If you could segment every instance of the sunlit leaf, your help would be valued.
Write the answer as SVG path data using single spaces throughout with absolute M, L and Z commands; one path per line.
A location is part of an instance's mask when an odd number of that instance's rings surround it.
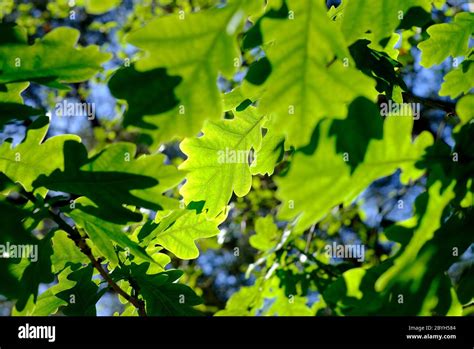
M 110 54 L 100 52 L 98 46 L 76 47 L 79 36 L 79 31 L 66 27 L 60 27 L 50 32 L 32 45 L 28 45 L 26 39 L 26 33 L 20 29 L 14 29 L 19 32 L 16 41 L 0 42 L 0 83 L 7 83 L 25 81 L 32 81 L 56 87 L 61 87 L 63 83 L 69 83 L 83 81 L 89 79 L 101 69 L 101 65 L 111 58 Z M 57 52 L 62 52 L 58 56 Z
M 426 30 L 431 37 L 419 44 L 418 47 L 422 52 L 422 58 L 420 64 L 427 68 L 443 62 L 449 56 L 454 57 L 463 56 L 468 53 L 469 45 L 469 40 L 474 31 L 474 14 L 472 13 L 463 12 L 456 15 L 452 23 L 445 23 L 433 25 Z
M 186 182 L 180 191 L 186 203 L 205 200 L 205 206 L 210 216 L 215 216 L 225 208 L 234 192 L 237 196 L 245 196 L 250 190 L 252 176 L 250 166 L 252 162 L 252 151 L 258 151 L 261 145 L 262 135 L 261 128 L 265 121 L 264 117 L 257 114 L 251 107 L 235 115 L 235 119 L 209 122 L 203 128 L 203 136 L 196 138 L 187 138 L 181 143 L 180 148 L 189 157 L 179 168 L 186 172 Z

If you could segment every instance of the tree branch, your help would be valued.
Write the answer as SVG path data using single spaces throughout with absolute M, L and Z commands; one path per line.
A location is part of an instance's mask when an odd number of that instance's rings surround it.
M 437 100 L 428 98 L 420 97 L 415 95 L 410 92 L 404 92 L 402 93 L 404 101 L 405 100 L 412 101 L 419 103 L 420 103 L 433 109 L 443 110 L 444 111 L 450 114 L 455 114 L 455 103 L 454 103 L 447 101 Z
M 144 301 L 137 298 L 138 293 L 135 289 L 135 296 L 131 296 L 126 292 L 111 278 L 109 274 L 104 268 L 98 259 L 95 258 L 90 248 L 87 244 L 86 239 L 73 227 L 68 224 L 60 215 L 56 213 L 50 208 L 48 208 L 48 213 L 51 219 L 63 230 L 67 233 L 69 238 L 73 241 L 83 254 L 86 255 L 94 267 L 113 290 L 137 308 L 139 316 L 147 316 Z M 37 201 L 33 194 L 22 189 L 21 194 L 33 203 L 37 203 Z

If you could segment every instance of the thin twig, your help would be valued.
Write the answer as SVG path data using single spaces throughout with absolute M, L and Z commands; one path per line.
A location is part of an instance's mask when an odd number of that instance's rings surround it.
M 305 248 L 304 251 L 305 256 L 308 252 L 310 247 L 314 232 L 315 228 L 315 226 L 317 225 L 313 224 L 310 229 L 308 235 Z

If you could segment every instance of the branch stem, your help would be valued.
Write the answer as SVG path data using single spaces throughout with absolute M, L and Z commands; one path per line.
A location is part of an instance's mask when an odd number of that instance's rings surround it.
M 145 304 L 143 300 L 137 298 L 138 292 L 135 292 L 136 296 L 130 295 L 121 288 L 111 277 L 106 269 L 102 265 L 98 259 L 93 255 L 91 250 L 86 241 L 86 238 L 82 236 L 77 230 L 66 222 L 60 215 L 56 213 L 50 208 L 48 208 L 48 213 L 51 219 L 63 230 L 67 233 L 69 238 L 73 241 L 83 254 L 87 256 L 93 266 L 108 284 L 110 288 L 129 302 L 138 310 L 139 316 L 147 316 L 145 308 Z M 34 203 L 37 203 L 37 198 L 32 194 L 22 189 L 21 194 L 26 198 Z

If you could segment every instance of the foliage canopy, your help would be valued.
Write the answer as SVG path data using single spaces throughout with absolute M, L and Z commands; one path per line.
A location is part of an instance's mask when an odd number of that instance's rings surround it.
M 0 233 L 0 295 L 10 302 L 12 315 L 97 315 L 98 304 L 108 295 L 119 305 L 114 315 L 355 315 L 462 315 L 471 313 L 474 298 L 473 268 L 474 112 L 474 54 L 472 43 L 474 16 L 468 4 L 455 6 L 440 0 L 345 0 L 329 7 L 324 0 L 249 0 L 143 1 L 115 22 L 108 15 L 125 11 L 120 1 L 78 1 L 74 5 L 58 0 L 48 2 L 47 9 L 56 22 L 34 23 L 35 2 L 0 6 Z M 226 250 L 240 261 L 234 273 L 246 273 L 248 279 L 225 303 L 213 300 L 202 281 L 203 273 L 199 258 L 211 250 Z M 424 93 L 407 77 L 430 72 L 444 78 L 438 90 Z M 87 111 L 93 136 L 58 131 L 57 122 L 72 126 L 77 118 L 87 119 Z M 97 89 L 105 89 L 114 106 L 112 118 L 101 117 L 100 102 L 92 102 Z M 369 212 L 370 194 L 382 187 L 376 212 Z M 82 115 L 58 113 L 58 103 L 81 109 Z M 16 255 L 18 245 L 37 249 L 37 257 Z M 87 36 L 93 31 L 104 37 L 91 43 Z M 386 208 L 397 218 L 387 218 Z M 228 236 L 238 229 L 238 239 Z

